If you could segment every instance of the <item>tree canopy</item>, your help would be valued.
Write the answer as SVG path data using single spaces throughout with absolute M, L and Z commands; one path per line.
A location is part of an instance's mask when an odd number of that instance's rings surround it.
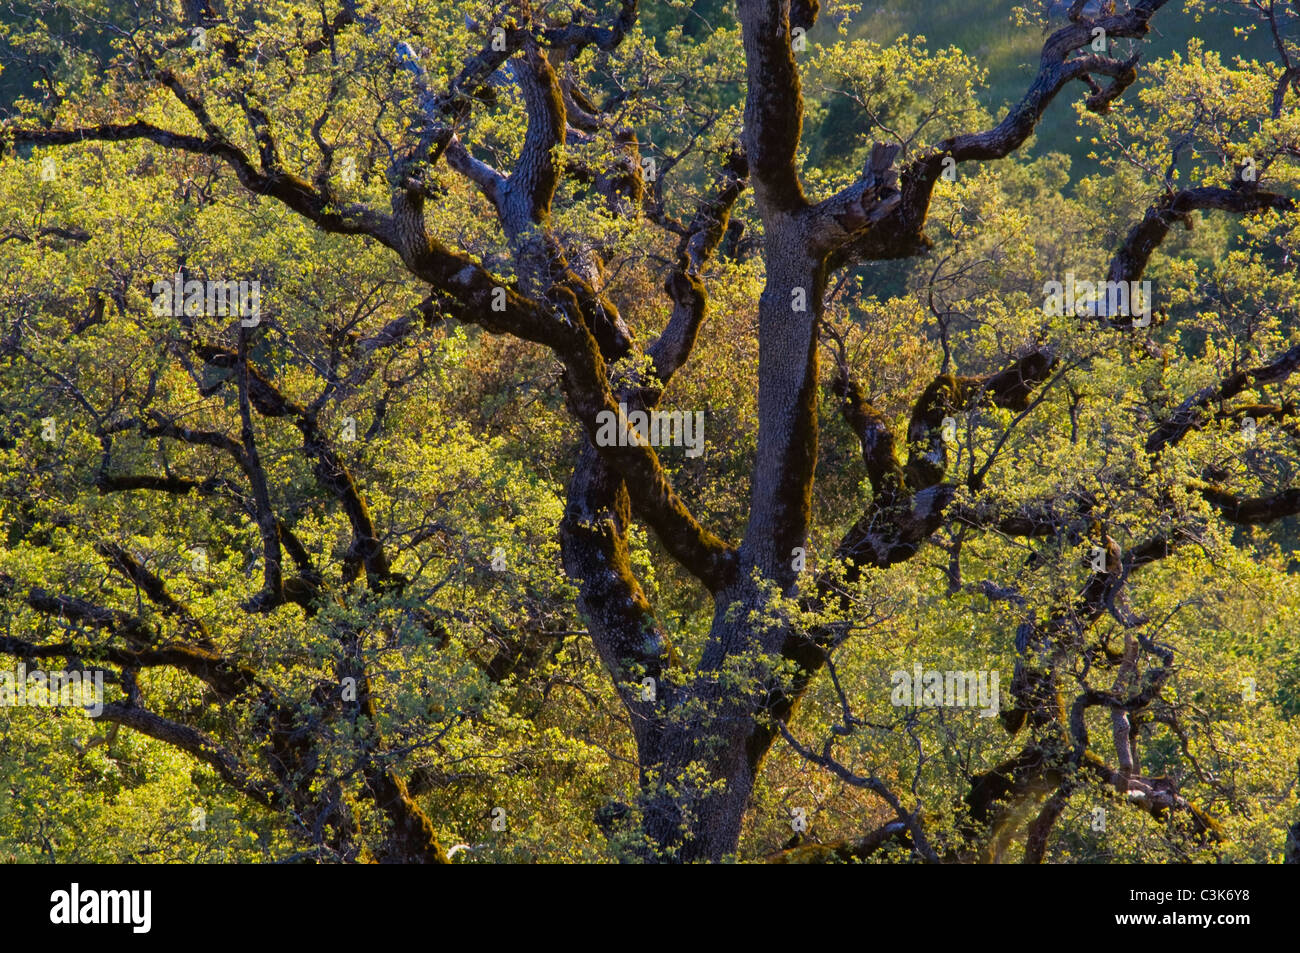
M 1300 5 L 1285 0 L 947 3 L 1040 50 L 1009 65 L 992 49 L 933 44 L 920 28 L 876 34 L 877 10 L 831 0 L 504 2 L 497 0 L 23 0 L 0 11 L 0 822 L 0 858 L 18 861 L 619 862 L 1072 862 L 1300 860 L 1300 536 L 1300 208 Z M 16 701 L 19 668 L 102 677 L 102 712 Z M 1165 27 L 1184 40 L 1153 56 L 1151 36 Z

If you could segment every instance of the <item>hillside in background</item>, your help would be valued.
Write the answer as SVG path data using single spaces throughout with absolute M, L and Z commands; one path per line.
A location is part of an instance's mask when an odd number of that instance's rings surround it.
M 988 73 L 988 83 L 981 96 L 982 103 L 1000 116 L 1021 97 L 1037 69 L 1043 37 L 1013 21 L 1013 9 L 1023 4 L 1005 0 L 889 0 L 864 4 L 849 32 L 851 36 L 889 45 L 903 36 L 925 36 L 931 51 L 954 45 L 981 63 Z M 1227 62 L 1238 55 L 1267 61 L 1272 53 L 1269 38 L 1257 30 L 1244 37 L 1234 35 L 1234 30 L 1251 28 L 1252 23 L 1241 16 L 1212 11 L 1196 23 L 1190 16 L 1171 17 L 1154 24 L 1143 51 L 1142 62 L 1146 64 L 1176 52 L 1184 52 L 1191 38 L 1201 38 L 1208 48 L 1224 53 Z M 1027 159 L 1059 151 L 1071 156 L 1073 180 L 1096 171 L 1096 163 L 1088 159 L 1089 145 L 1074 109 L 1064 100 L 1050 107 L 1038 127 L 1034 139 L 1020 154 Z M 837 27 L 829 17 L 817 25 L 813 40 L 830 39 Z M 1139 81 L 1123 101 L 1131 104 L 1150 78 L 1139 70 Z M 827 139 L 840 131 L 833 128 L 826 131 Z M 728 6 L 714 1 L 714 9 Z M 1053 25 L 1063 22 L 1059 14 Z

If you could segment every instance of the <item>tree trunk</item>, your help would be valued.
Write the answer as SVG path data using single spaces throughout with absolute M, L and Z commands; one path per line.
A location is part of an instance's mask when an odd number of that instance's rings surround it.
M 693 683 L 642 746 L 641 759 L 646 816 L 645 831 L 668 859 L 717 861 L 736 851 L 756 775 L 774 735 L 757 720 L 771 702 L 774 674 L 768 661 L 779 654 L 789 627 L 767 616 L 770 585 L 788 597 L 795 587 L 794 549 L 805 544 L 810 518 L 812 481 L 817 449 L 817 329 L 824 287 L 824 263 L 811 256 L 798 218 L 778 215 L 768 224 L 767 282 L 760 302 L 759 429 L 749 524 L 740 551 L 740 569 L 735 582 L 717 593 L 712 627 Z M 737 677 L 747 682 L 739 691 L 734 687 Z

